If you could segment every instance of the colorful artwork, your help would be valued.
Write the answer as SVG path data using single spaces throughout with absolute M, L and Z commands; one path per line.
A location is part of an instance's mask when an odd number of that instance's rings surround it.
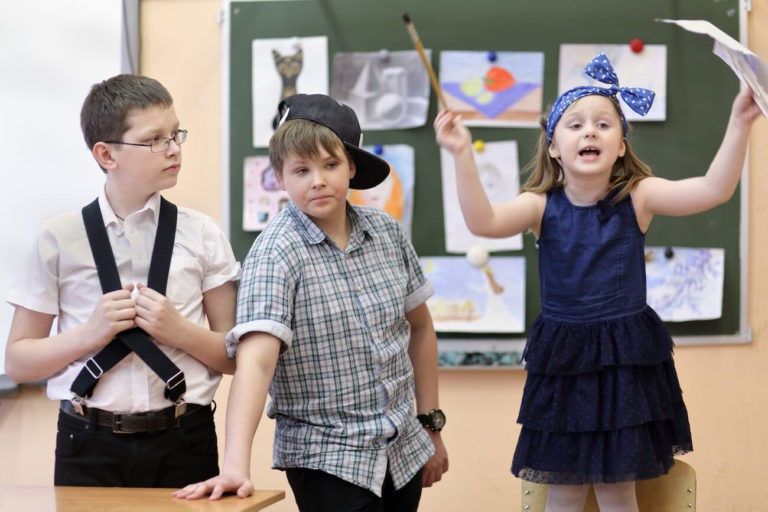
M 665 45 L 644 45 L 642 53 L 634 53 L 628 44 L 569 44 L 560 46 L 558 95 L 576 86 L 589 85 L 604 87 L 610 87 L 584 74 L 584 68 L 593 58 L 601 53 L 605 53 L 613 66 L 618 77 L 619 86 L 647 88 L 656 93 L 653 105 L 646 116 L 641 116 L 625 106 L 621 107 L 628 121 L 662 121 L 666 119 L 666 79 L 667 49 Z
M 430 88 L 429 79 L 416 51 L 391 51 L 383 50 L 379 52 L 339 53 L 335 55 L 333 63 L 331 96 L 354 109 L 363 130 L 411 128 L 426 124 Z
M 519 250 L 523 248 L 522 235 L 499 239 L 484 238 L 473 235 L 466 226 L 459 206 L 453 157 L 448 151 L 441 149 L 441 166 L 446 253 L 465 253 L 474 245 L 479 245 L 490 251 Z M 482 151 L 473 150 L 479 175 L 489 199 L 492 204 L 508 202 L 515 198 L 519 191 L 519 171 L 517 143 L 513 141 L 484 142 Z
M 269 39 L 257 39 L 252 41 L 252 92 L 253 114 L 253 144 L 254 148 L 267 147 L 272 134 L 279 102 L 287 96 L 298 93 L 328 93 L 328 82 L 327 37 L 320 37 Z
M 407 236 L 410 237 L 413 213 L 414 181 L 414 148 L 407 145 L 385 145 L 383 146 L 362 146 L 365 150 L 377 154 L 391 165 L 390 173 L 386 180 L 372 189 L 362 190 L 351 189 L 348 195 L 350 203 L 360 205 L 371 206 L 382 209 L 387 212 L 398 220 Z
M 544 54 L 540 52 L 491 52 L 469 51 L 442 51 L 440 55 L 440 85 L 444 92 L 448 108 L 460 114 L 464 123 L 469 126 L 508 126 L 537 127 L 542 107 L 542 88 L 544 73 Z
M 722 310 L 724 275 L 724 250 L 716 248 L 646 247 L 647 302 L 659 315 L 663 320 L 672 322 L 715 319 L 722 317 Z
M 435 293 L 427 302 L 437 332 L 490 333 L 500 333 L 523 332 L 525 319 L 525 259 L 521 257 L 493 257 L 481 268 L 473 266 L 463 257 L 422 257 L 421 262 L 425 274 L 435 289 Z
M 243 172 L 243 231 L 262 231 L 266 226 L 289 201 L 287 193 L 281 188 L 276 178 L 268 157 L 264 156 L 254 156 L 245 158 Z

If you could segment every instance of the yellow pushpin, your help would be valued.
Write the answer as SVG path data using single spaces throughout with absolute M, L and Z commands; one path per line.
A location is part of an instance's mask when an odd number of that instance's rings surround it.
M 484 151 L 485 145 L 484 141 L 479 139 L 473 142 L 473 146 L 475 151 L 479 153 Z

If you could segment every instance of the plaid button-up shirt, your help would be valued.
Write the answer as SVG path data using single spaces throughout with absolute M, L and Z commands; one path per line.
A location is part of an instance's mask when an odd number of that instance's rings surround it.
M 237 325 L 228 338 L 230 354 L 241 334 L 258 331 L 273 334 L 284 343 L 270 391 L 271 400 L 266 414 L 277 421 L 273 459 L 274 468 L 298 467 L 322 470 L 380 495 L 388 464 L 397 489 L 408 483 L 435 451 L 431 439 L 415 417 L 414 374 L 408 354 L 410 327 L 404 315 L 426 301 L 434 291 L 421 270 L 414 248 L 394 219 L 380 210 L 346 205 L 352 229 L 347 246 L 343 252 L 302 212 L 289 203 L 256 240 L 244 262 L 238 301 Z

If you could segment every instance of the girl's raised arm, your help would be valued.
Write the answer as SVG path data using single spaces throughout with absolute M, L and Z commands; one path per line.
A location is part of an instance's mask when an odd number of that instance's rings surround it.
M 434 122 L 437 143 L 453 154 L 455 164 L 456 180 L 459 202 L 465 222 L 469 230 L 475 235 L 493 238 L 501 238 L 515 235 L 529 229 L 536 231 L 543 211 L 544 200 L 543 196 L 527 192 L 520 195 L 511 202 L 492 206 L 480 180 L 471 147 L 471 135 L 468 129 L 462 125 L 459 118 L 452 111 L 440 111 Z
M 754 99 L 752 89 L 746 88 L 736 96 L 722 142 L 705 175 L 675 181 L 658 178 L 647 178 L 639 183 L 635 193 L 635 204 L 640 222 L 645 217 L 649 222 L 651 217 L 657 214 L 675 216 L 689 215 L 705 211 L 728 201 L 734 193 L 740 178 L 745 159 L 750 128 L 755 119 L 760 115 L 760 110 Z

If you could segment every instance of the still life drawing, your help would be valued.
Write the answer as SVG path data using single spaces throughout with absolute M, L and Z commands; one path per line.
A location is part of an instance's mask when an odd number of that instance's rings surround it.
M 416 51 L 391 51 L 384 50 L 377 52 L 336 53 L 333 63 L 331 97 L 351 107 L 356 113 L 362 129 L 367 130 L 405 128 L 411 128 L 424 125 L 427 118 L 429 94 L 429 79 Z
M 542 87 L 544 75 L 544 54 L 540 52 L 514 52 L 444 51 L 440 54 L 440 86 L 444 92 L 448 108 L 461 115 L 464 123 L 469 126 L 503 126 L 536 127 L 541 114 L 542 104 Z

